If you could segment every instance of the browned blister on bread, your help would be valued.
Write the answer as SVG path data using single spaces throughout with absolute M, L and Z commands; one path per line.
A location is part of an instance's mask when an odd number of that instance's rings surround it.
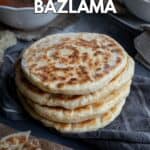
M 68 109 L 73 109 L 87 105 L 99 102 L 106 96 L 108 95 L 114 90 L 120 89 L 122 86 L 130 80 L 132 79 L 134 72 L 134 60 L 133 62 L 132 58 L 128 57 L 128 60 L 126 65 L 124 69 L 116 76 L 105 86 L 102 89 L 92 93 L 83 95 L 72 95 L 56 94 L 45 92 L 41 90 L 28 81 L 24 75 L 20 67 L 20 63 L 17 65 L 16 70 L 16 83 L 17 87 L 22 94 L 33 102 L 34 102 L 41 105 L 55 107 L 62 107 Z
M 71 33 L 69 34 L 58 34 L 49 36 L 41 40 L 36 42 L 28 48 L 25 51 L 23 55 L 21 65 L 24 72 L 26 76 L 33 84 L 37 86 L 41 89 L 48 92 L 54 93 L 74 95 L 81 95 L 88 94 L 95 91 L 100 89 L 104 86 L 111 80 L 120 72 L 122 71 L 125 66 L 127 62 L 127 55 L 123 49 L 116 41 L 109 37 L 104 35 L 92 33 Z

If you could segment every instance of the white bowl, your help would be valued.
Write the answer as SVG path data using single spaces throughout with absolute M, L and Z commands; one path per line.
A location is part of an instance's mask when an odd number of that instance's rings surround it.
M 5 24 L 18 29 L 29 30 L 31 30 L 39 28 L 43 26 L 44 26 L 50 22 L 54 19 L 56 18 L 57 14 L 52 13 L 50 12 L 46 14 L 35 14 L 34 12 L 34 8 L 32 7 L 27 7 L 19 8 L 7 6 L 0 6 L 0 21 L 4 23 Z M 59 5 L 57 2 L 56 5 Z
M 123 0 L 123 2 L 129 10 L 129 11 L 139 18 L 145 21 L 146 21 L 150 22 L 150 0 Z

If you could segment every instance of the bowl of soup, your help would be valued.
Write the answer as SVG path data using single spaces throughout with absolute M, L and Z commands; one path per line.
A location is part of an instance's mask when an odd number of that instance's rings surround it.
M 53 12 L 49 12 L 46 14 L 35 14 L 34 9 L 34 0 L 0 0 L 0 20 L 1 22 L 14 28 L 25 30 L 32 30 L 40 28 L 43 26 L 45 26 L 48 24 L 56 18 L 57 14 L 51 13 Z M 46 4 L 48 0 L 43 0 L 43 3 Z M 59 7 L 56 5 L 60 5 L 57 3 L 55 3 L 56 7 Z

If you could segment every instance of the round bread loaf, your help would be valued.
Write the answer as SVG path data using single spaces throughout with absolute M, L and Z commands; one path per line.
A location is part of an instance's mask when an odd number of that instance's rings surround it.
M 21 62 L 21 66 L 23 71 L 30 82 L 42 90 L 47 92 L 63 94 L 72 95 L 81 95 L 88 94 L 95 91 L 99 90 L 109 83 L 114 77 L 122 71 L 125 66 L 127 62 L 127 54 L 120 45 L 116 41 L 109 37 L 105 35 L 93 33 L 70 33 L 66 34 L 57 34 L 46 37 L 36 42 L 28 48 L 27 48 L 23 54 Z

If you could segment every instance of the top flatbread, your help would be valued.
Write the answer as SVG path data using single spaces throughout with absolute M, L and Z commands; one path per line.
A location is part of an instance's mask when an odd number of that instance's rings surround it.
M 121 46 L 115 41 L 111 38 L 105 35 L 92 33 L 70 33 L 68 34 L 57 34 L 49 36 L 38 41 L 26 49 L 22 57 L 21 65 L 24 72 L 27 78 L 35 85 L 41 89 L 48 92 L 72 95 L 82 95 L 91 93 L 102 88 L 119 73 L 120 73 L 125 66 L 127 62 L 127 56 L 125 52 Z

